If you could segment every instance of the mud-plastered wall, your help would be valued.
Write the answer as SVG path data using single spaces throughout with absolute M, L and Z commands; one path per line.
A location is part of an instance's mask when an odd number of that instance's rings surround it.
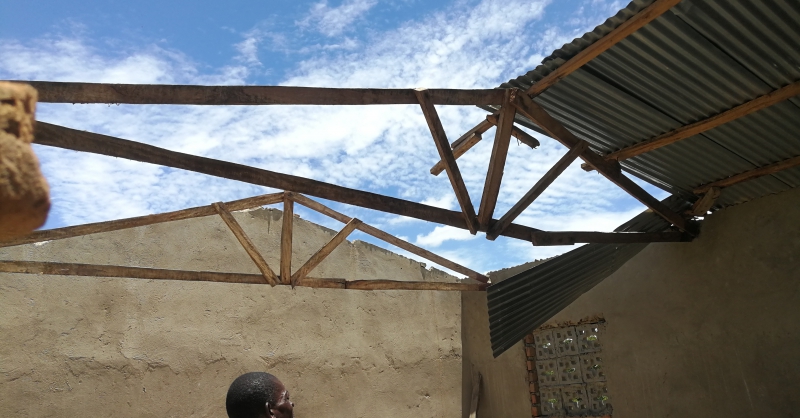
M 0 416 L 225 417 L 224 401 L 228 385 L 236 376 L 249 371 L 268 371 L 278 376 L 289 388 L 297 417 L 434 417 L 457 416 L 461 414 L 461 300 L 458 292 L 416 291 L 367 291 L 221 283 L 185 282 L 131 279 L 45 276 L 0 273 Z M 61 240 L 0 249 L 0 259 L 104 264 L 172 269 L 259 273 L 255 266 L 220 218 L 214 216 Z M 311 273 L 315 277 L 440 281 L 454 281 L 453 277 L 377 247 L 358 241 L 344 243 Z M 261 209 L 233 214 L 275 271 L 279 265 L 281 212 Z M 330 239 L 335 232 L 296 218 L 293 247 L 294 270 Z

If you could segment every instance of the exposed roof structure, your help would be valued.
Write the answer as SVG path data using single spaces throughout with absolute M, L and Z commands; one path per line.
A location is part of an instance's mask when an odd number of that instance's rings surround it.
M 543 90 L 537 86 L 586 51 L 614 36 L 617 30 L 666 1 L 636 0 L 597 28 L 557 50 L 533 71 L 503 84 L 503 88 L 516 87 L 537 95 L 533 99 L 574 134 L 609 161 L 618 160 L 622 169 L 674 194 L 664 202 L 676 211 L 684 211 L 690 202 L 698 202 L 692 212 L 696 215 L 800 186 L 800 76 L 800 3 L 786 0 L 753 1 L 745 0 L 683 0 L 662 14 Z M 567 253 L 489 288 L 490 327 L 494 354 L 498 355 L 605 278 L 645 246 L 638 244 L 606 245 L 592 244 Z M 620 227 L 618 231 L 661 231 L 669 226 L 651 213 L 642 214 Z M 529 125 L 533 122 L 517 114 L 522 123 Z

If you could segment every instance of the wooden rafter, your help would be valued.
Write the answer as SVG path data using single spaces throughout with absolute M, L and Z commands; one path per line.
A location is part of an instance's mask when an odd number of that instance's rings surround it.
M 478 222 L 482 229 L 488 229 L 491 222 L 499 193 L 507 155 L 516 112 L 516 108 L 512 103 L 518 92 L 516 89 L 506 91 L 503 104 L 499 113 L 496 132 L 481 201 L 478 213 Z
M 171 151 L 145 144 L 99 134 L 76 130 L 38 121 L 35 143 L 77 151 L 87 152 L 176 168 L 258 185 L 297 192 L 343 203 L 414 218 L 467 230 L 465 221 L 461 213 L 392 197 L 343 187 L 318 181 L 218 160 Z M 35 239 L 27 242 L 33 242 L 125 228 L 129 219 L 98 224 L 93 224 L 34 233 Z M 545 232 L 528 226 L 510 224 L 501 235 L 530 242 L 532 232 Z M 575 232 L 575 243 L 592 243 L 597 236 L 594 232 L 587 233 Z M 273 203 L 281 202 L 282 196 L 277 194 Z M 202 216 L 213 214 L 201 209 Z M 156 223 L 146 220 L 141 225 Z M 614 238 L 612 233 L 604 241 Z M 9 245 L 19 245 L 25 242 L 17 242 Z M 93 231 L 76 233 L 88 229 Z
M 483 139 L 482 135 L 493 126 L 497 126 L 497 114 L 487 115 L 486 119 L 471 129 L 451 144 L 454 156 L 456 160 Z M 514 125 L 512 129 L 511 135 L 532 148 L 536 148 L 540 145 L 539 141 Z M 431 174 L 438 176 L 444 169 L 444 164 L 440 159 L 430 170 Z
M 4 247 L 69 238 L 97 233 L 108 232 L 166 222 L 189 219 L 199 217 L 217 215 L 216 209 L 211 205 L 163 213 L 123 219 L 101 222 L 47 230 L 36 231 L 26 236 L 7 241 L 0 242 L 0 248 Z M 274 193 L 224 203 L 230 211 L 236 211 L 254 208 L 280 202 L 282 198 L 283 193 Z
M 694 189 L 694 194 L 703 194 L 714 188 L 722 188 L 729 187 L 733 185 L 760 177 L 776 173 L 780 171 L 800 165 L 800 156 L 795 157 L 761 167 L 720 180 L 705 184 Z
M 292 248 L 293 227 L 294 209 L 294 203 L 291 199 L 288 192 L 283 192 L 283 206 L 281 238 L 280 263 L 280 275 L 282 284 L 291 284 Z
M 316 267 L 343 242 L 357 227 L 361 222 L 359 219 L 353 218 L 327 243 L 319 250 L 302 266 L 291 276 L 291 285 L 296 286 Z
M 223 202 L 217 202 L 212 205 L 224 222 L 235 236 L 257 267 L 261 272 L 267 283 L 273 286 L 278 284 L 279 280 L 272 269 L 268 265 L 263 257 L 253 243 L 227 208 Z
M 463 274 L 473 279 L 487 284 L 489 280 L 485 275 L 444 258 L 434 253 L 400 239 L 365 223 L 360 223 L 357 227 L 360 231 L 421 257 L 431 261 L 456 272 Z M 345 224 L 349 223 L 353 218 L 347 216 L 307 197 L 300 194 L 289 193 L 293 200 L 302 205 L 334 219 Z
M 618 162 L 610 162 L 588 149 L 581 154 L 581 158 L 596 169 L 602 175 L 621 188 L 633 197 L 683 231 L 687 231 L 688 226 L 686 220 L 648 193 L 622 173 Z M 564 127 L 561 123 L 556 120 L 539 105 L 526 95 L 518 95 L 514 103 L 518 110 L 544 130 L 548 135 L 557 140 L 570 149 L 578 145 L 582 141 Z
M 677 231 L 651 232 L 616 232 L 612 233 L 596 232 L 570 232 L 572 231 L 558 232 L 554 232 L 543 233 L 533 232 L 531 242 L 535 246 L 572 245 L 582 241 L 576 241 L 576 237 L 580 235 L 584 239 L 593 243 L 602 244 L 618 244 L 641 243 L 664 242 L 688 242 L 692 240 L 691 235 Z
M 692 208 L 688 211 L 688 215 L 693 216 L 703 216 L 711 209 L 721 193 L 721 189 L 717 187 L 711 187 L 708 191 L 703 194 L 694 204 Z
M 473 235 L 477 233 L 477 226 L 475 222 L 475 211 L 462 177 L 454 157 L 442 125 L 435 108 L 430 98 L 429 93 L 425 90 L 415 90 L 420 106 L 424 115 L 441 159 L 444 163 L 445 169 L 461 209 L 468 229 Z
M 658 0 L 627 20 L 619 26 L 562 64 L 556 69 L 530 87 L 526 92 L 529 96 L 537 96 L 560 80 L 578 69 L 588 62 L 661 15 L 680 2 L 680 0 Z
M 162 104 L 191 105 L 373 105 L 418 104 L 414 89 L 338 88 L 272 86 L 222 86 L 113 84 L 37 81 L 17 81 L 32 85 L 39 92 L 39 102 L 60 103 Z M 499 89 L 431 89 L 427 91 L 433 104 L 442 105 L 500 105 L 503 98 L 503 91 Z
M 0 261 L 0 272 L 24 274 L 113 278 L 124 278 L 154 280 L 198 281 L 249 284 L 264 284 L 262 275 L 254 274 L 172 270 L 122 266 L 26 261 Z M 297 286 L 315 288 L 367 290 L 427 290 L 450 291 L 482 291 L 486 289 L 486 284 L 377 280 L 364 280 L 348 281 L 344 279 L 324 279 L 307 277 Z
M 620 161 L 634 157 L 642 154 L 674 143 L 709 130 L 783 101 L 800 94 L 800 81 L 798 81 L 711 117 L 673 130 L 646 141 L 633 145 L 611 153 L 605 156 L 606 159 Z
M 494 222 L 487 233 L 487 238 L 494 241 L 529 205 L 549 187 L 561 173 L 584 152 L 588 149 L 588 143 L 581 140 L 578 144 L 566 153 L 523 197 L 505 214 L 501 217 L 498 221 Z

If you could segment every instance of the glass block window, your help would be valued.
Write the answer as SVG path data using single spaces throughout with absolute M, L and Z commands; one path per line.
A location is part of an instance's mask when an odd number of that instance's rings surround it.
M 613 409 L 610 395 L 606 383 L 606 378 L 603 366 L 602 343 L 604 336 L 605 322 L 592 322 L 537 330 L 525 338 L 525 346 L 533 417 L 568 416 L 597 417 L 610 417 Z

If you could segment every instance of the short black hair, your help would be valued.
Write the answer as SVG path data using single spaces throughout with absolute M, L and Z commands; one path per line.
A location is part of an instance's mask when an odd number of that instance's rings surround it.
M 257 417 L 263 412 L 267 402 L 274 405 L 278 402 L 277 384 L 279 381 L 274 375 L 263 372 L 250 372 L 240 376 L 233 381 L 229 388 L 226 399 L 226 409 L 227 413 L 230 418 L 252 418 Z

